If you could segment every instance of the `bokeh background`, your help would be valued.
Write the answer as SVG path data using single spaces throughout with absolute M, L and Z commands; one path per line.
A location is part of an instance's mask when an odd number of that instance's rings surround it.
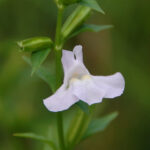
M 86 149 L 87 150 L 150 150 L 150 63 L 150 0 L 98 0 L 99 3 L 106 13 L 106 15 L 102 15 L 94 11 L 88 20 L 88 22 L 98 24 L 113 24 L 115 28 L 98 33 L 92 33 L 90 32 L 84 33 L 69 41 L 64 48 L 68 49 L 72 49 L 74 45 L 82 44 L 84 49 L 84 60 L 91 73 L 97 75 L 109 75 L 119 71 L 124 75 L 126 82 L 126 86 L 124 94 L 120 97 L 113 100 L 104 100 L 103 103 L 99 104 L 97 110 L 97 115 L 100 116 L 116 110 L 119 111 L 119 116 L 105 131 L 95 135 L 82 143 L 77 149 L 80 150 Z M 20 139 L 12 136 L 13 133 L 18 132 L 25 132 L 34 131 L 38 133 L 46 134 L 47 129 L 52 119 L 56 116 L 52 113 L 48 112 L 42 103 L 42 99 L 50 95 L 51 92 L 48 86 L 36 76 L 30 77 L 31 69 L 23 60 L 22 57 L 24 54 L 19 52 L 19 49 L 16 45 L 16 41 L 35 36 L 51 36 L 53 39 L 56 22 L 56 7 L 52 0 L 0 0 L 0 150 L 41 150 L 43 145 L 35 141 L 26 139 Z M 66 10 L 65 17 L 69 14 L 72 9 L 72 6 Z

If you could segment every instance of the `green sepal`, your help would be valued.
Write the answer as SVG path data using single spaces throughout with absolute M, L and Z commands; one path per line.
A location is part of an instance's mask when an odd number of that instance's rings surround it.
M 33 52 L 46 49 L 49 48 L 50 48 L 54 45 L 53 44 L 52 40 L 48 37 L 35 37 L 27 39 L 26 39 L 22 41 L 17 42 L 18 46 L 20 47 L 21 51 L 29 52 Z
M 49 146 L 50 146 L 55 150 L 56 150 L 56 148 L 53 142 L 51 141 L 47 138 L 43 136 L 35 134 L 36 133 L 17 133 L 13 134 L 14 136 L 24 138 L 28 138 L 36 140 L 49 144 Z
M 82 23 L 86 18 L 89 14 L 91 10 L 91 8 L 84 6 L 78 6 L 72 14 L 68 17 L 63 26 L 61 31 L 63 39 L 66 39 L 78 26 L 82 24 Z
M 100 25 L 88 24 L 84 24 L 80 26 L 67 38 L 71 38 L 78 35 L 79 34 L 87 31 L 94 32 L 99 32 L 104 30 L 109 29 L 113 27 L 113 25 Z
M 103 14 L 105 14 L 105 13 L 99 5 L 96 0 L 81 0 L 80 3 L 82 5 L 92 8 L 92 9 L 97 11 Z
M 84 112 L 88 115 L 90 112 L 88 104 L 80 100 L 80 101 L 75 104 Z
M 51 50 L 51 48 L 48 48 L 40 51 L 36 51 L 31 54 L 32 69 L 32 71 L 31 75 L 35 74 L 34 73 L 44 61 L 47 57 Z
M 96 119 L 91 121 L 91 122 L 88 127 L 83 137 L 83 139 L 84 139 L 98 132 L 100 132 L 104 130 L 111 122 L 112 121 L 118 116 L 118 112 L 114 112 L 101 118 Z
M 54 70 L 53 72 L 53 67 L 51 66 L 48 70 L 46 67 L 40 66 L 35 72 L 35 74 L 49 85 L 53 92 L 54 92 L 56 87 L 55 82 L 56 78 L 55 80 Z M 31 67 L 32 65 L 31 60 L 27 57 L 25 55 L 23 58 L 25 62 L 29 64 Z

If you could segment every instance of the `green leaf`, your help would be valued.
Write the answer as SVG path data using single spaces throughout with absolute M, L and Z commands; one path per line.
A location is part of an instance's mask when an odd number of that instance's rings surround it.
M 51 66 L 49 70 L 46 68 L 42 66 L 40 66 L 35 73 L 37 76 L 43 80 L 49 85 L 53 92 L 55 91 L 55 77 L 53 72 L 53 68 Z M 31 66 L 32 65 L 31 60 L 27 57 L 24 56 L 23 58 L 25 61 L 26 62 Z
M 81 0 L 79 3 L 82 5 L 89 7 L 97 11 L 103 13 L 101 14 L 105 14 L 105 13 L 99 5 L 96 0 Z
M 89 14 L 91 10 L 91 8 L 84 6 L 78 6 L 75 10 L 67 19 L 64 24 L 62 28 L 62 35 L 63 39 L 66 39 L 78 26 L 82 24 L 82 23 L 86 18 Z
M 32 38 L 26 39 L 22 41 L 17 42 L 18 45 L 22 51 L 29 52 L 33 52 L 41 50 L 44 50 L 48 48 L 51 48 L 53 44 L 52 40 L 48 37 L 34 37 Z
M 40 67 L 36 72 L 37 76 L 39 77 L 47 83 L 51 88 L 54 93 L 55 90 L 55 77 L 52 73 L 52 72 L 48 70 L 48 69 L 44 67 Z
M 55 150 L 56 149 L 54 143 L 45 137 L 43 136 L 32 133 L 14 133 L 16 134 L 12 134 L 17 137 L 28 138 L 40 141 L 48 144 Z
M 87 114 L 89 114 L 90 113 L 88 104 L 82 101 L 77 102 L 76 104 L 81 110 Z
M 44 61 L 47 57 L 51 50 L 52 49 L 48 48 L 47 49 L 39 51 L 33 52 L 31 56 L 32 66 L 32 74 L 31 72 L 32 76 L 34 73 Z
M 12 134 L 15 136 L 25 138 L 29 138 L 37 140 L 44 142 L 52 142 L 50 141 L 43 136 L 34 134 L 35 133 L 14 133 L 16 134 Z
M 98 119 L 92 120 L 87 129 L 83 137 L 83 139 L 84 139 L 98 132 L 100 132 L 104 130 L 111 122 L 113 120 L 118 116 L 118 112 L 114 112 L 108 115 Z
M 109 29 L 113 27 L 112 25 L 99 25 L 87 24 L 83 24 L 83 25 L 76 29 L 69 37 L 70 38 L 71 38 L 81 33 L 88 31 L 95 32 L 99 32 L 104 30 Z

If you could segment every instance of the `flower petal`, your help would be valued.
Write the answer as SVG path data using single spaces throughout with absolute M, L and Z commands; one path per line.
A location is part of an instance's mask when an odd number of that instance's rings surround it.
M 123 93 L 125 85 L 125 82 L 123 77 L 121 73 L 115 73 L 114 75 L 108 76 L 92 76 L 93 79 L 96 85 L 101 89 L 105 90 L 106 93 L 104 97 L 107 98 L 113 98 L 119 96 Z
M 78 101 L 80 100 L 72 94 L 72 92 L 71 88 L 66 89 L 64 85 L 62 85 L 53 95 L 47 98 L 43 101 L 45 106 L 46 106 L 49 111 L 56 112 L 65 110 L 72 106 L 72 105 Z
M 76 60 L 83 62 L 83 58 L 82 47 L 81 45 L 78 45 L 74 47 L 73 52 L 76 58 Z
M 102 102 L 102 98 L 103 98 L 105 94 L 105 91 L 102 91 L 104 90 L 99 88 L 93 83 L 92 79 L 84 79 L 82 80 L 76 80 L 71 83 L 73 87 L 73 94 L 77 97 L 90 105 L 95 103 L 99 103 Z
M 75 60 L 73 52 L 67 50 L 63 50 L 62 52 L 62 56 L 61 60 L 63 65 L 64 71 L 64 73 L 66 73 L 68 69 L 69 70 L 71 68 L 74 63 Z
M 66 86 L 69 82 L 69 80 L 71 80 L 73 78 L 79 78 L 85 75 L 89 75 L 90 74 L 87 69 L 84 65 L 84 64 L 79 61 L 76 61 L 70 70 L 68 71 L 67 72 L 64 77 L 64 83 Z

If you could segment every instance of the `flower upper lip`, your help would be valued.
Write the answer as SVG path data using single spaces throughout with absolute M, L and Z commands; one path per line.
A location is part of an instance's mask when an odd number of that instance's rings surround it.
M 44 104 L 47 108 L 49 110 L 54 112 L 66 110 L 67 109 L 75 103 L 81 100 L 89 104 L 90 105 L 96 103 L 102 102 L 103 97 L 104 98 L 113 98 L 119 96 L 123 93 L 125 84 L 124 79 L 121 73 L 116 73 L 110 76 L 95 76 L 91 75 L 85 66 L 83 62 L 82 46 L 76 46 L 73 51 L 71 51 L 63 50 L 62 61 L 64 72 L 64 81 L 61 87 L 51 96 L 44 100 Z

